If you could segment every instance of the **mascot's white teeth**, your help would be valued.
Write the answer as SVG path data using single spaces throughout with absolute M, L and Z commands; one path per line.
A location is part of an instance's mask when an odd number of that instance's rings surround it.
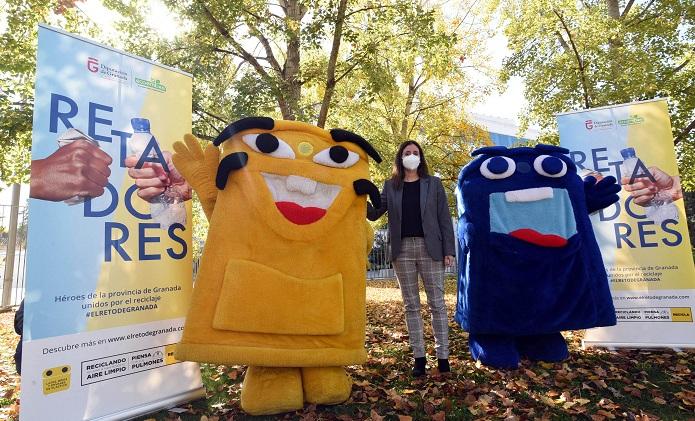
M 505 198 L 507 202 L 530 202 L 553 198 L 553 189 L 550 187 L 540 187 L 536 188 L 530 188 L 511 191 L 505 192 Z
M 342 187 L 335 185 L 322 183 L 312 179 L 295 175 L 284 176 L 273 174 L 261 173 L 272 195 L 275 202 L 292 202 L 304 207 L 312 207 L 324 209 L 328 209 L 336 198 Z

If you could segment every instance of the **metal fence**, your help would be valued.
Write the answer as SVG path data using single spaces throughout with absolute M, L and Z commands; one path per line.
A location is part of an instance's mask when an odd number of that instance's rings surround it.
M 390 257 L 390 247 L 389 234 L 387 229 L 380 229 L 375 231 L 374 236 L 374 240 L 372 249 L 368 256 L 367 279 L 384 279 L 395 278 L 395 274 Z M 200 258 L 193 259 L 193 269 L 194 279 L 197 274 L 200 264 Z M 446 268 L 445 275 L 451 275 L 455 276 L 457 272 L 456 262 L 452 267 Z M 456 233 L 456 228 L 453 232 Z
M 9 305 L 14 306 L 19 305 L 24 296 L 26 271 L 26 254 L 27 232 L 27 210 L 25 206 L 19 206 L 18 210 L 17 227 L 17 231 L 14 254 L 14 259 L 7 260 L 9 237 L 9 224 L 12 205 L 0 205 L 0 289 L 4 289 L 5 277 L 8 272 L 6 269 L 7 265 L 13 265 L 10 300 Z M 3 296 L 5 291 L 3 290 L 0 296 Z
M 390 247 L 389 234 L 387 229 L 380 229 L 375 231 L 373 247 L 368 257 L 368 262 L 367 279 L 380 279 L 395 278 L 395 274 L 390 257 Z M 456 262 L 452 267 L 446 268 L 445 275 L 456 275 L 457 271 Z M 456 228 L 453 232 L 456 233 Z
M 14 306 L 19 305 L 24 296 L 25 288 L 26 266 L 27 220 L 27 210 L 25 206 L 19 206 L 18 222 L 15 252 L 12 275 L 12 288 L 10 305 Z M 375 231 L 373 247 L 368 256 L 368 262 L 367 279 L 381 279 L 396 278 L 390 258 L 390 245 L 388 229 L 380 229 Z M 12 205 L 0 205 L 0 243 L 0 292 L 4 285 L 5 267 L 8 263 L 6 259 L 6 255 L 9 237 L 7 226 Z M 200 258 L 193 260 L 193 278 L 199 270 Z M 458 272 L 455 265 L 446 269 L 445 274 L 454 275 Z

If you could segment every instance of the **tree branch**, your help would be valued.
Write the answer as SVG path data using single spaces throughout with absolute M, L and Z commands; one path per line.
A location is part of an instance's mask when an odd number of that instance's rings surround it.
M 415 70 L 410 68 L 411 74 L 408 75 L 409 82 L 408 89 L 408 93 L 401 123 L 400 138 L 404 141 L 408 133 L 408 119 L 411 114 L 412 107 L 415 97 L 418 88 L 414 84 L 412 72 Z
M 233 51 L 217 47 L 211 47 L 212 51 L 219 52 L 227 54 L 240 58 L 244 59 L 244 56 L 235 51 Z
M 678 144 L 681 140 L 685 139 L 690 133 L 692 131 L 695 129 L 695 120 L 694 120 L 678 134 L 674 140 L 674 146 Z
M 462 93 L 445 99 L 439 102 L 413 110 L 410 114 L 417 113 L 441 106 L 445 104 L 463 96 L 467 94 L 463 93 Z
M 357 9 L 345 14 L 346 19 L 355 14 L 365 11 L 380 9 L 393 8 L 398 7 L 394 5 L 380 5 L 378 6 L 371 6 L 358 9 Z
M 343 74 L 336 78 L 335 82 L 337 83 L 351 72 L 359 63 L 359 61 L 355 60 L 354 61 Z
M 459 17 L 457 16 L 459 20 L 459 22 L 450 32 L 451 34 L 455 34 L 459 29 L 463 23 L 467 21 L 468 17 L 473 11 L 476 7 L 479 2 L 479 0 L 475 0 L 475 1 L 471 3 L 469 8 L 466 11 L 463 17 Z
M 570 47 L 564 39 L 559 31 L 555 31 L 555 32 L 559 39 L 560 43 L 563 48 L 565 52 L 569 53 L 571 51 Z
M 250 30 L 250 34 L 258 38 L 264 49 L 267 57 L 266 60 L 270 63 L 272 68 L 280 75 L 282 74 L 282 68 L 276 58 L 274 54 L 271 46 L 269 41 L 263 34 L 260 30 L 258 26 L 247 21 L 247 25 Z M 255 19 L 257 23 L 263 22 L 263 19 L 259 16 L 245 9 L 244 11 Z
M 416 127 L 422 110 L 417 110 L 417 113 L 413 120 L 413 123 L 410 129 L 407 134 L 407 139 L 411 139 L 411 136 L 412 132 L 415 128 Z
M 622 19 L 624 19 L 630 11 L 633 5 L 635 0 L 629 0 L 624 9 L 620 17 Z
M 558 17 L 565 31 L 568 36 L 571 47 L 575 56 L 580 74 L 580 78 L 583 92 L 584 103 L 585 109 L 591 108 L 591 104 L 589 98 L 588 89 L 585 74 L 584 63 L 580 56 L 576 46 L 574 42 L 570 31 L 561 14 L 555 9 L 553 9 L 554 14 Z
M 220 129 L 218 128 L 208 120 L 204 114 L 202 114 L 200 109 L 195 109 L 194 107 L 193 111 L 198 117 L 214 131 L 219 133 Z M 212 138 L 208 137 L 209 140 L 212 140 Z M 202 136 L 197 136 L 200 137 Z
M 626 26 L 631 26 L 633 22 L 634 22 L 642 17 L 649 9 L 655 2 L 657 0 L 650 0 L 648 4 L 634 17 L 631 20 L 626 23 Z M 638 22 L 636 23 L 640 23 L 644 21 L 642 20 Z
M 237 52 L 237 56 L 249 62 L 259 74 L 263 78 L 267 81 L 271 81 L 271 78 L 264 68 L 253 55 L 244 49 L 231 35 L 221 22 L 219 22 L 205 5 L 200 0 L 199 3 L 203 9 L 204 14 L 221 35 L 232 45 Z M 223 52 L 232 53 L 229 51 L 221 51 Z
M 425 74 L 423 73 L 419 75 L 418 74 L 418 78 L 416 80 L 414 87 L 416 91 L 424 85 L 430 79 L 427 77 L 423 77 L 421 81 L 420 78 Z
M 225 119 L 219 116 L 209 112 L 205 110 L 201 107 L 197 105 L 196 105 L 195 109 L 223 123 L 223 124 L 227 124 L 229 123 L 228 119 Z
M 672 75 L 678 72 L 684 68 L 691 60 L 689 57 L 687 60 L 686 60 L 681 64 L 675 68 L 670 72 L 670 75 Z
M 347 0 L 340 0 L 338 6 L 332 44 L 327 67 L 326 84 L 319 114 L 317 122 L 317 126 L 323 128 L 327 119 L 328 111 L 335 88 L 337 82 L 335 77 L 337 60 L 340 47 L 347 4 Z

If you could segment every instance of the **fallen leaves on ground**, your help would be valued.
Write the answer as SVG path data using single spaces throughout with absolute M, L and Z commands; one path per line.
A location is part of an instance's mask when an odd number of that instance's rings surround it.
M 451 374 L 441 375 L 432 368 L 424 378 L 412 378 L 409 373 L 412 364 L 400 293 L 395 281 L 368 281 L 367 298 L 367 337 L 368 360 L 364 365 L 347 367 L 354 381 L 352 395 L 346 403 L 334 406 L 306 405 L 302 410 L 273 417 L 248 417 L 238 405 L 245 367 L 202 364 L 201 370 L 207 391 L 207 398 L 181 406 L 186 412 L 175 414 L 164 410 L 137 419 L 142 420 L 222 421 L 251 419 L 314 420 L 382 420 L 387 421 L 488 419 L 519 420 L 589 419 L 595 421 L 625 419 L 642 421 L 695 419 L 695 351 L 679 352 L 670 349 L 656 350 L 630 350 L 580 349 L 582 332 L 565 332 L 572 358 L 562 363 L 535 363 L 524 360 L 518 370 L 498 370 L 485 367 L 471 360 L 467 345 L 467 334 L 454 324 L 450 325 Z M 17 379 L 9 357 L 14 348 L 11 318 L 0 314 L 0 337 L 3 341 L 3 357 L 0 376 L 4 398 L 2 415 L 9 416 L 8 407 L 17 402 Z M 436 367 L 436 358 L 433 353 L 433 341 L 424 291 L 421 298 L 425 323 L 429 367 Z M 455 304 L 455 283 L 450 279 L 446 285 L 445 296 L 451 317 Z

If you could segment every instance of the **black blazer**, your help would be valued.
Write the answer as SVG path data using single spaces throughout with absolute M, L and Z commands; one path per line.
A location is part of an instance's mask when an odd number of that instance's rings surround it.
M 455 241 L 452 222 L 446 194 L 440 179 L 433 176 L 420 178 L 420 204 L 425 244 L 429 255 L 434 260 L 441 261 L 445 255 L 455 256 Z M 372 222 L 388 211 L 388 222 L 391 247 L 391 262 L 397 258 L 401 250 L 402 189 L 396 189 L 393 182 L 390 178 L 384 184 L 381 194 L 381 206 L 377 209 L 368 203 L 367 216 Z

